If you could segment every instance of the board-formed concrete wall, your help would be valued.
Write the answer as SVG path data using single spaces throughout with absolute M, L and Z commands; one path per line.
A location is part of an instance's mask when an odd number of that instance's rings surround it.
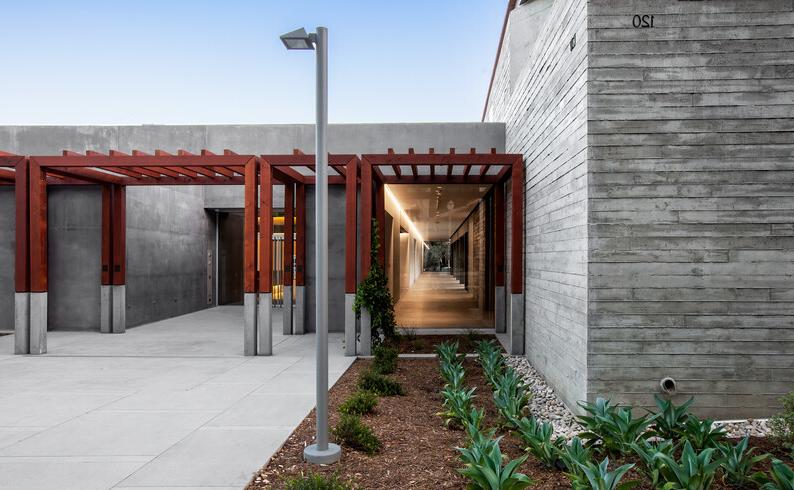
M 536 0 L 517 7 L 511 14 L 486 113 L 485 121 L 506 121 L 506 151 L 525 154 L 524 200 L 525 204 L 525 353 L 534 366 L 551 382 L 568 405 L 572 406 L 587 396 L 587 203 L 586 138 L 587 24 L 585 0 Z M 509 50 L 513 38 L 519 39 L 524 50 Z M 521 64 L 521 74 L 511 76 L 511 64 Z M 544 20 L 541 28 L 526 19 L 534 16 Z M 524 31 L 531 28 L 535 35 L 533 43 Z M 571 50 L 571 38 L 576 35 L 575 46 Z M 515 59 L 520 54 L 530 61 Z
M 769 416 L 780 395 L 794 389 L 794 38 L 794 4 L 789 0 L 737 0 L 714 2 L 666 2 L 627 0 L 590 0 L 588 24 L 589 51 L 588 102 L 590 262 L 590 316 L 589 395 L 608 394 L 618 400 L 648 406 L 662 376 L 676 378 L 681 399 L 695 395 L 697 409 L 715 417 Z M 653 27 L 633 28 L 634 15 L 653 15 Z

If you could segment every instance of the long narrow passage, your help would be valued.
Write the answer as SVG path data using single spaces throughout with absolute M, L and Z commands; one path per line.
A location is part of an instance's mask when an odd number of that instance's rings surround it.
M 395 307 L 397 325 L 404 328 L 493 328 L 493 320 L 489 312 L 481 310 L 479 305 L 472 292 L 466 290 L 463 285 L 447 272 L 423 272 L 411 288 L 403 292 L 401 297 Z

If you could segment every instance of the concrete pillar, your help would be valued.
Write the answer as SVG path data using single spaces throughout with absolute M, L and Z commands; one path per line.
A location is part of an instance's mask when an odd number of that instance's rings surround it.
M 372 340 L 371 339 L 371 316 L 369 310 L 366 308 L 361 308 L 361 319 L 360 324 L 361 330 L 359 340 L 359 344 L 358 355 L 367 356 L 371 355 Z
M 48 292 L 32 292 L 30 295 L 30 325 L 29 354 L 43 354 L 47 352 L 47 338 Z
M 256 344 L 257 322 L 257 293 L 244 293 L 244 356 L 252 356 L 256 355 L 257 346 Z
M 256 324 L 257 326 L 257 350 L 256 355 L 269 356 L 273 354 L 272 311 L 272 293 L 259 293 L 259 307 Z
M 305 286 L 301 285 L 302 286 L 296 286 L 295 290 L 296 296 L 294 309 L 293 330 L 295 335 L 303 335 L 305 332 L 305 312 L 306 308 L 305 291 Z
M 495 329 L 496 333 L 506 333 L 506 323 L 505 312 L 506 308 L 505 299 L 505 290 L 504 286 L 495 286 L 494 307 L 494 311 Z
M 509 322 L 508 332 L 509 350 L 510 355 L 524 355 L 524 302 L 522 293 L 514 293 L 510 295 L 508 318 Z
M 15 320 L 15 354 L 30 354 L 30 292 L 17 292 L 15 295 L 15 312 L 14 316 Z
M 100 333 L 112 333 L 112 318 L 113 312 L 112 308 L 113 302 L 112 300 L 113 296 L 113 286 L 109 285 L 101 285 L 100 290 Z
M 126 329 L 126 285 L 114 285 L 112 288 L 112 324 L 111 329 L 112 333 L 125 333 Z
M 355 294 L 351 293 L 345 293 L 345 356 L 356 356 L 356 315 L 353 309 L 355 298 Z
M 282 309 L 283 321 L 283 335 L 292 335 L 293 331 L 293 309 L 292 288 L 290 284 L 285 284 L 283 288 L 283 305 Z

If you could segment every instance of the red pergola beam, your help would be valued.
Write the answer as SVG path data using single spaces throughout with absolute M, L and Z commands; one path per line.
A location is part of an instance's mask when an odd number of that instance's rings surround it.
M 47 292 L 48 288 L 47 237 L 47 186 L 45 176 L 40 164 L 35 158 L 30 158 L 29 163 L 29 185 L 30 213 L 29 236 L 30 258 L 30 292 Z
M 15 292 L 30 292 L 29 233 L 30 206 L 29 199 L 29 161 L 23 157 L 18 157 L 14 165 L 15 171 L 15 231 L 16 235 L 15 268 Z

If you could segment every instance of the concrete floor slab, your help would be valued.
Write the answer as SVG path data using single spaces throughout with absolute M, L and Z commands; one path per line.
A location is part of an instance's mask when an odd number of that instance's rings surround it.
M 117 485 L 127 488 L 240 488 L 280 445 L 314 405 L 314 335 L 282 336 L 280 326 L 274 325 L 273 357 L 242 357 L 242 307 L 221 307 L 129 329 L 123 336 L 85 332 L 50 332 L 49 353 L 42 356 L 0 356 L 0 488 L 111 488 Z M 342 333 L 329 335 L 330 383 L 334 383 L 355 359 L 344 356 Z M 13 335 L 0 337 L 0 352 L 13 352 Z

